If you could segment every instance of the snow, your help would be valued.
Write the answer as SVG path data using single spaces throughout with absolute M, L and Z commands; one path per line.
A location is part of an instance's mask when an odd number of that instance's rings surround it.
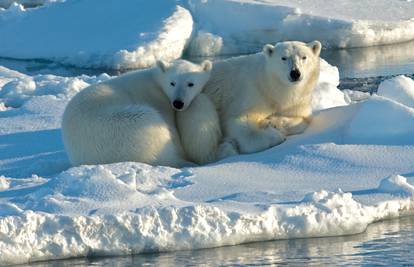
M 357 2 L 346 0 L 335 1 L 335 5 L 330 0 L 295 1 L 279 0 L 190 0 L 188 4 L 188 8 L 192 14 L 198 30 L 216 37 L 217 43 L 222 43 L 222 47 L 216 54 L 228 54 L 249 53 L 259 51 L 265 43 L 272 43 L 283 40 L 298 40 L 305 41 L 320 40 L 325 47 L 361 47 L 396 43 L 413 40 L 414 36 L 414 6 L 411 2 L 396 0 L 381 0 L 377 1 L 363 0 Z M 206 49 L 199 46 L 199 38 L 195 38 L 198 49 L 188 50 L 195 55 L 203 54 Z M 207 47 L 211 45 L 211 41 L 206 43 Z
M 404 75 L 386 80 L 380 84 L 377 95 L 338 89 L 339 70 L 322 59 L 320 78 L 313 95 L 314 118 L 305 133 L 290 137 L 282 144 L 262 152 L 231 157 L 210 165 L 181 169 L 130 162 L 102 165 L 71 167 L 62 144 L 60 127 L 62 114 L 67 103 L 74 95 L 89 85 L 110 79 L 109 75 L 65 77 L 47 74 L 26 74 L 0 66 L 0 265 L 24 263 L 43 260 L 90 256 L 113 255 L 205 248 L 267 240 L 345 235 L 363 232 L 369 224 L 385 219 L 414 214 L 414 81 Z M 319 39 L 328 47 L 368 46 L 414 39 L 414 6 L 410 1 L 386 0 L 336 1 L 334 6 L 327 0 L 181 0 L 125 1 L 71 0 L 24 0 L 13 3 L 0 0 L 0 20 L 0 57 L 51 60 L 64 65 L 111 69 L 126 69 L 152 66 L 157 59 L 170 60 L 185 56 L 209 56 L 260 51 L 264 43 L 290 39 L 308 41 Z M 372 61 L 358 57 L 353 67 L 358 71 Z M 382 57 L 386 48 L 375 50 L 375 57 Z M 397 58 L 405 58 L 408 50 L 403 48 Z M 394 52 L 387 52 L 387 59 L 395 56 Z M 38 4 L 44 5 L 36 8 L 23 7 Z
M 0 66 L 0 74 L 3 74 L 3 78 L 0 81 L 0 86 L 2 86 L 0 93 L 0 103 L 8 107 L 20 107 L 28 100 L 32 100 L 33 96 L 48 96 L 53 95 L 53 96 L 65 99 L 69 99 L 82 89 L 92 83 L 110 78 L 107 74 L 103 74 L 98 77 L 93 77 L 81 76 L 76 78 L 62 77 L 51 75 L 44 75 L 30 76 L 8 70 L 4 67 Z
M 406 178 L 402 176 L 398 175 L 394 175 L 390 177 L 382 180 L 378 189 L 383 192 L 386 193 L 394 194 L 403 196 L 407 196 L 411 197 L 414 196 L 414 187 L 408 183 Z
M 338 69 L 321 60 L 322 71 L 313 99 L 315 117 L 306 133 L 291 137 L 283 144 L 263 152 L 228 158 L 220 162 L 195 168 L 179 169 L 128 162 L 105 165 L 70 167 L 60 137 L 60 119 L 65 106 L 71 97 L 88 85 L 108 79 L 109 75 L 68 77 L 41 75 L 30 76 L 2 67 L 0 79 L 0 101 L 5 108 L 0 115 L 0 264 L 11 264 L 42 260 L 95 255 L 122 255 L 135 253 L 204 248 L 248 242 L 290 238 L 341 235 L 363 232 L 370 223 L 413 213 L 414 203 L 412 199 L 413 185 L 414 143 L 412 139 L 414 128 L 414 109 L 402 104 L 410 94 L 404 94 L 408 89 L 393 80 L 386 81 L 389 89 L 400 93 L 398 98 L 391 99 L 385 96 L 353 97 L 338 90 Z
M 359 105 L 359 112 L 354 117 L 351 123 L 350 123 L 347 137 L 356 143 L 373 144 L 384 144 L 395 145 L 414 144 L 414 139 L 412 138 L 414 134 L 414 109 L 389 99 L 377 96 L 373 96 L 369 101 L 364 102 Z M 369 125 L 371 132 L 368 132 L 364 129 Z M 381 109 L 388 111 L 386 112 L 377 112 Z
M 5 190 L 9 188 L 10 184 L 6 177 L 2 176 L 0 176 L 0 191 L 3 190 Z
M 339 73 L 338 68 L 330 65 L 325 60 L 321 59 L 321 72 L 318 84 L 315 89 L 313 94 L 312 103 L 313 110 L 316 111 L 333 107 L 347 105 L 351 100 L 341 91 L 337 89 L 339 82 Z
M 117 0 L 104 1 L 94 0 L 86 1 L 69 1 L 47 5 L 43 7 L 25 10 L 21 5 L 12 5 L 13 9 L 19 9 L 12 12 L 7 9 L 0 13 L 0 36 L 4 36 L 0 50 L 1 57 L 25 59 L 48 59 L 70 65 L 85 67 L 119 69 L 127 69 L 148 67 L 154 64 L 156 59 L 169 61 L 179 58 L 191 35 L 193 27 L 193 21 L 190 13 L 185 9 L 177 5 L 175 1 L 154 0 L 150 1 L 141 0 L 137 1 L 131 0 L 123 1 L 121 5 Z
M 0 57 L 24 59 L 45 59 L 71 66 L 112 69 L 131 69 L 152 66 L 157 59 L 170 61 L 179 58 L 184 54 L 190 57 L 227 55 L 259 52 L 265 43 L 273 43 L 284 40 L 321 41 L 325 47 L 335 48 L 362 47 L 385 44 L 399 43 L 414 40 L 414 5 L 409 1 L 392 0 L 360 1 L 338 0 L 333 6 L 330 0 L 295 1 L 279 0 L 156 0 L 150 1 L 140 0 L 114 1 L 84 0 L 80 1 L 66 0 L 26 0 L 11 4 L 9 0 L 2 0 L 0 5 L 9 9 L 0 9 L 0 36 L 4 37 L 0 49 Z M 44 3 L 42 7 L 24 9 L 23 5 L 36 5 Z
M 403 75 L 401 75 L 392 79 L 386 80 L 379 85 L 378 90 L 378 94 L 403 104 L 409 107 L 414 108 L 414 81 L 411 79 Z

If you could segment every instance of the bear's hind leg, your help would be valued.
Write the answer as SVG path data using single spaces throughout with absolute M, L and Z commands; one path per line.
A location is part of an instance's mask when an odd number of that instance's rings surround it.
M 72 154 L 72 162 L 74 165 L 89 164 L 101 164 L 130 161 L 137 162 L 141 162 L 153 165 L 163 165 L 167 166 L 178 167 L 185 161 L 182 150 L 179 144 L 178 136 L 174 128 L 170 126 L 160 113 L 155 109 L 150 106 L 144 105 L 115 106 L 89 114 L 87 119 L 82 122 L 81 129 L 73 129 L 78 136 L 72 139 L 68 133 Z

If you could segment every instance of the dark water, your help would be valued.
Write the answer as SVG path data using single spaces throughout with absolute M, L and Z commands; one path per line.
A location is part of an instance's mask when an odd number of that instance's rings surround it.
M 182 251 L 171 253 L 152 254 L 123 257 L 79 259 L 39 263 L 28 265 L 37 267 L 50 266 L 170 266 L 300 266 L 414 266 L 414 217 L 407 217 L 398 219 L 371 224 L 364 233 L 358 235 L 322 238 L 295 239 L 256 243 L 193 251 Z
M 123 257 L 79 259 L 35 263 L 28 266 L 267 266 L 283 265 L 296 266 L 414 266 L 414 217 L 407 217 L 395 220 L 381 222 L 371 225 L 364 233 L 350 236 L 288 240 L 247 244 L 236 246 L 193 251 L 183 251 L 171 253 L 152 254 Z M 377 47 L 340 50 L 324 50 L 322 56 L 331 64 L 339 67 L 341 79 L 340 88 L 368 91 L 375 91 L 379 83 L 384 79 L 401 74 L 405 74 L 414 78 L 414 42 L 403 44 Z M 64 76 L 74 76 L 83 74 L 92 75 L 97 75 L 103 72 L 114 75 L 116 71 L 105 70 L 83 69 L 67 66 L 48 61 L 36 60 L 26 61 L 0 58 L 0 65 L 31 75 L 40 74 L 52 74 Z

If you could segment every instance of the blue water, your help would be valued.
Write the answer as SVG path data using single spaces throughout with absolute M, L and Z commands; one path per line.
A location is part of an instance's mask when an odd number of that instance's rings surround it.
M 408 217 L 394 220 L 380 222 L 369 226 L 366 232 L 357 235 L 337 237 L 299 239 L 254 243 L 228 247 L 191 251 L 182 251 L 171 253 L 149 254 L 124 257 L 76 259 L 35 263 L 26 266 L 267 266 L 285 265 L 294 266 L 414 266 L 414 217 Z M 403 74 L 414 75 L 414 42 L 397 45 L 343 50 L 324 50 L 322 56 L 331 64 L 339 67 L 341 79 L 341 88 L 361 90 L 374 90 L 380 81 L 388 77 Z M 53 62 L 36 60 L 26 61 L 0 58 L 0 65 L 31 75 L 40 74 L 54 74 L 64 76 L 72 76 L 84 74 L 95 75 L 105 72 L 111 74 L 118 74 L 117 72 L 106 70 L 81 69 L 58 64 Z

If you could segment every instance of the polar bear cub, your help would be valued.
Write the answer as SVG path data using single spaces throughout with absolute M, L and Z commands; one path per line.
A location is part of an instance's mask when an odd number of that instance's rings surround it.
M 70 160 L 73 165 L 89 164 L 101 164 L 128 161 L 142 162 L 154 165 L 163 165 L 177 167 L 191 165 L 182 148 L 179 135 L 176 128 L 175 113 L 171 106 L 177 109 L 186 109 L 208 81 L 212 65 L 209 61 L 199 64 L 195 64 L 182 60 L 178 60 L 170 64 L 159 61 L 156 67 L 149 69 L 131 72 L 108 81 L 90 86 L 79 93 L 70 101 L 65 110 L 62 122 L 62 135 L 64 144 Z M 171 90 L 178 87 L 192 90 Z
M 172 106 L 176 112 L 176 124 L 178 132 L 180 136 L 182 147 L 187 159 L 198 164 L 204 164 L 212 162 L 218 159 L 217 150 L 222 137 L 219 118 L 215 107 L 208 97 L 202 93 L 203 86 L 195 86 L 194 79 L 185 79 L 177 80 L 177 75 L 165 75 L 163 78 L 163 89 L 169 99 Z M 204 70 L 210 71 L 212 67 L 212 63 L 207 60 L 202 63 Z M 167 63 L 159 62 L 161 69 L 167 69 Z M 187 75 L 191 76 L 191 72 Z
M 287 135 L 302 133 L 308 125 L 312 115 L 311 101 L 312 93 L 319 76 L 319 57 L 322 45 L 317 41 L 307 43 L 291 41 L 278 43 L 274 46 L 269 44 L 264 46 L 263 51 L 257 54 L 238 57 L 216 62 L 214 64 L 210 79 L 206 85 L 204 92 L 211 100 L 219 113 L 221 122 L 224 140 L 229 140 L 227 147 L 227 155 L 242 153 L 250 153 L 264 150 L 283 142 Z
M 188 159 L 198 164 L 204 164 L 214 162 L 222 157 L 218 154 L 222 135 L 219 118 L 215 107 L 208 97 L 204 94 L 200 92 L 194 99 L 191 104 L 186 110 L 177 112 L 176 117 L 177 128 L 181 138 L 182 145 Z

